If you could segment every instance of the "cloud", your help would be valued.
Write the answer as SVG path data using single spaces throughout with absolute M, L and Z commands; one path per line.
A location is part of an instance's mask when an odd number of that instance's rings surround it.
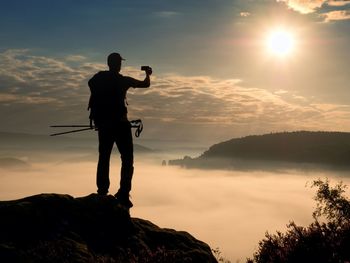
M 270 131 L 310 129 L 346 130 L 350 128 L 350 108 L 343 105 L 329 104 L 317 104 L 299 94 L 292 94 L 288 91 L 280 90 L 274 93 L 260 88 L 249 88 L 242 86 L 241 79 L 221 79 L 208 76 L 184 76 L 176 74 L 152 75 L 152 87 L 148 89 L 131 89 L 128 96 L 130 118 L 142 118 L 148 127 L 148 136 L 155 138 L 170 136 L 177 138 L 185 134 L 189 137 L 216 137 L 226 137 L 233 131 L 238 135 L 260 133 Z M 105 64 L 100 64 L 77 59 L 72 66 L 70 57 L 56 58 L 34 55 L 29 50 L 8 50 L 0 53 L 0 116 L 5 127 L 16 131 L 20 127 L 35 130 L 43 126 L 48 126 L 48 122 L 82 123 L 88 120 L 87 104 L 90 93 L 86 82 L 98 71 L 106 68 Z M 123 74 L 142 79 L 145 74 L 138 69 L 129 67 L 123 69 Z
M 312 198 L 315 191 L 305 186 L 306 182 L 311 182 L 319 178 L 329 178 L 331 182 L 343 181 L 345 185 L 350 185 L 350 180 L 346 173 L 327 171 L 305 171 L 299 170 L 274 172 L 252 171 L 247 172 L 239 171 L 211 171 L 191 169 L 182 169 L 170 166 L 162 167 L 158 157 L 146 160 L 143 156 L 138 156 L 135 165 L 135 176 L 133 180 L 132 201 L 136 204 L 132 212 L 133 217 L 145 218 L 160 226 L 186 231 L 203 240 L 213 247 L 219 247 L 225 257 L 234 262 L 245 262 L 247 257 L 252 255 L 258 243 L 264 236 L 265 232 L 285 231 L 285 227 L 289 220 L 293 220 L 299 225 L 308 225 L 312 220 L 312 214 L 315 204 Z M 32 168 L 25 173 L 16 171 L 10 171 L 2 172 L 0 178 L 0 196 L 1 200 L 17 199 L 43 192 L 64 193 L 74 196 L 84 196 L 96 191 L 95 180 L 96 162 L 61 162 L 62 160 L 73 159 L 77 157 L 76 153 L 68 151 L 61 155 L 56 152 L 38 152 L 38 158 L 31 162 Z M 117 153 L 112 158 L 110 173 L 111 186 L 110 190 L 113 194 L 117 189 L 120 168 Z M 179 152 L 177 156 L 182 156 L 183 152 Z
M 337 129 L 346 130 L 345 127 L 350 127 L 350 107 L 330 104 L 315 104 L 305 97 L 283 91 L 272 93 L 263 89 L 242 87 L 239 79 L 217 79 L 207 76 L 189 77 L 174 75 L 166 75 L 156 79 L 151 89 L 144 91 L 134 91 L 129 96 L 131 114 L 156 123 L 167 122 L 195 130 L 199 133 L 206 133 L 207 136 L 224 133 L 225 129 L 238 132 L 240 130 L 242 134 L 253 133 L 272 131 L 310 129 L 311 130 L 332 130 Z
M 349 10 L 344 10 L 345 7 L 350 4 L 350 0 L 338 0 L 340 1 L 334 0 L 275 0 L 278 2 L 284 2 L 292 9 L 303 14 L 318 13 L 319 17 L 323 18 L 325 23 L 326 22 L 344 20 L 350 19 L 350 15 Z M 326 9 L 327 6 L 338 10 L 332 10 Z
M 45 98 L 38 96 L 27 96 L 17 95 L 5 93 L 0 93 L 0 102 L 5 104 L 10 103 L 32 104 L 44 104 L 51 103 L 55 102 L 55 99 L 51 98 Z
M 86 57 L 79 55 L 70 55 L 65 58 L 67 61 L 71 61 L 75 62 L 82 61 L 86 59 Z
M 240 12 L 240 16 L 243 17 L 247 17 L 251 15 L 251 13 L 247 12 Z
M 327 13 L 322 14 L 320 15 L 324 18 L 325 22 L 335 21 L 344 20 L 350 19 L 350 11 L 348 10 L 339 10 L 335 11 L 331 11 Z
M 66 123 L 87 122 L 88 114 L 86 110 L 89 96 L 89 90 L 87 86 L 87 80 L 99 69 L 104 68 L 96 63 L 73 62 L 75 66 L 71 66 L 71 58 L 56 58 L 44 56 L 33 55 L 31 51 L 27 50 L 10 49 L 0 53 L 0 117 L 2 120 L 2 130 L 22 132 L 32 132 L 49 133 L 48 126 L 54 123 Z
M 350 4 L 350 0 L 332 0 L 334 1 L 329 1 L 326 3 L 330 6 L 339 6 L 337 7 L 344 6 Z
M 55 102 L 65 104 L 71 103 L 77 98 L 81 97 L 81 90 L 86 84 L 87 78 L 96 70 L 96 66 L 88 63 L 81 63 L 75 67 L 70 66 L 68 62 L 74 61 L 78 62 L 84 57 L 80 56 L 70 56 L 65 58 L 59 59 L 41 56 L 33 55 L 27 50 L 8 50 L 0 54 L 0 69 L 1 89 L 0 100 L 4 101 L 9 100 L 13 103 L 29 103 L 33 102 L 40 103 Z M 89 94 L 84 92 L 86 97 Z M 25 100 L 22 98 L 28 98 Z
M 168 75 L 157 79 L 151 89 L 141 93 L 138 91 L 133 92 L 132 97 L 133 102 L 139 106 L 139 111 L 150 116 L 170 117 L 181 122 L 222 124 L 229 123 L 242 123 L 268 119 L 275 122 L 280 120 L 279 116 L 285 116 L 292 112 L 302 114 L 307 111 L 318 116 L 318 111 L 313 108 L 309 108 L 291 104 L 284 100 L 279 96 L 258 88 L 245 88 L 240 86 L 240 80 L 234 79 L 221 80 L 205 76 L 191 77 L 187 77 L 175 75 Z M 145 103 L 152 100 L 155 102 L 150 106 Z
M 154 14 L 159 17 L 164 18 L 170 18 L 176 16 L 178 16 L 180 13 L 172 11 L 158 11 L 160 12 L 155 12 Z
M 315 11 L 323 5 L 325 3 L 329 1 L 325 0 L 277 0 L 277 2 L 286 2 L 286 3 L 290 8 L 303 14 L 311 13 Z

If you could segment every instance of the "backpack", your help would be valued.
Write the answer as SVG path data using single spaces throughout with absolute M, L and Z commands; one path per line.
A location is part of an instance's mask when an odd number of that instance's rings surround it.
M 128 88 L 122 75 L 118 74 L 108 71 L 100 71 L 91 78 L 88 83 L 90 90 L 90 97 L 88 107 L 90 111 L 89 120 L 90 118 L 90 126 L 94 122 L 96 126 L 107 124 L 111 124 L 126 118 L 127 116 L 127 109 L 125 104 L 125 100 L 126 94 Z

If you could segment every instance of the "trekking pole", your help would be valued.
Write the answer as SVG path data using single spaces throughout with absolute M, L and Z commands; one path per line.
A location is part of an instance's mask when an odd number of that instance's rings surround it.
M 81 129 L 80 129 L 68 131 L 58 133 L 50 134 L 50 136 L 55 136 L 72 133 L 96 129 L 96 127 L 92 125 L 53 125 L 49 127 L 56 128 L 83 128 Z M 141 119 L 136 119 L 138 120 L 134 120 L 130 121 L 130 124 L 132 128 L 136 128 L 135 135 L 137 137 L 139 137 L 143 129 L 143 124 Z
M 75 128 L 79 127 L 77 128 L 82 128 L 87 127 L 85 128 L 89 127 L 94 128 L 94 126 L 86 125 L 53 125 L 49 127 L 55 127 L 53 128 L 60 127 L 70 127 Z
M 66 134 L 78 132 L 89 130 L 95 129 L 93 128 L 95 127 L 91 127 L 87 125 L 87 126 L 84 127 L 90 127 L 88 128 L 74 130 L 63 132 L 58 133 L 50 134 L 50 136 L 56 136 Z M 77 127 L 73 125 L 71 126 L 67 125 L 64 125 L 60 126 L 50 126 L 53 127 Z
M 131 126 L 132 128 L 136 128 L 135 135 L 137 137 L 139 137 L 143 129 L 143 124 L 141 119 L 136 119 L 138 120 L 134 120 L 130 121 Z

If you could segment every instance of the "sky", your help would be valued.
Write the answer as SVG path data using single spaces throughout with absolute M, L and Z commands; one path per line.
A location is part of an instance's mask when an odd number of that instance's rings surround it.
M 49 124 L 84 124 L 88 122 L 87 104 L 89 96 L 87 81 L 100 70 L 106 70 L 106 56 L 112 52 L 119 52 L 126 60 L 123 64 L 122 74 L 143 80 L 144 74 L 140 70 L 140 65 L 149 65 L 153 68 L 152 85 L 148 90 L 130 90 L 128 97 L 129 119 L 141 118 L 145 126 L 142 138 L 153 140 L 189 141 L 207 145 L 235 137 L 281 131 L 314 130 L 348 131 L 350 127 L 350 98 L 348 89 L 350 80 L 350 1 L 322 0 L 175 0 L 124 1 L 114 0 L 92 1 L 80 0 L 72 1 L 15 0 L 1 2 L 0 17 L 0 105 L 1 131 L 49 134 Z M 282 56 L 267 47 L 267 41 L 269 34 L 280 31 L 292 36 L 292 49 Z
M 0 131 L 49 135 L 56 131 L 48 127 L 54 124 L 89 124 L 87 106 L 90 93 L 87 83 L 90 78 L 99 71 L 107 69 L 106 58 L 111 52 L 118 52 L 126 59 L 122 66 L 122 74 L 141 79 L 145 77 L 139 66 L 148 65 L 153 68 L 150 89 L 131 89 L 128 94 L 129 119 L 143 119 L 144 130 L 135 143 L 149 145 L 149 141 L 156 141 L 165 148 L 172 144 L 206 147 L 218 142 L 236 137 L 274 132 L 304 130 L 350 131 L 350 125 L 350 1 L 336 0 L 112 0 L 94 1 L 90 0 L 58 1 L 36 0 L 1 0 L 0 19 Z M 135 187 L 133 191 L 136 216 L 149 219 L 160 226 L 186 230 L 215 247 L 219 246 L 230 258 L 250 256 L 266 230 L 275 231 L 294 219 L 303 226 L 310 222 L 310 214 L 314 203 L 303 185 L 319 174 L 276 177 L 265 175 L 181 170 L 159 167 L 160 159 L 157 168 L 136 163 Z M 95 191 L 95 175 L 96 163 L 74 163 L 63 166 L 59 159 L 52 161 L 24 172 L 3 172 L 0 178 L 1 198 L 15 198 L 40 192 L 62 192 L 77 196 Z M 278 50 L 270 41 L 277 31 L 290 37 L 288 51 Z M 119 180 L 116 167 L 112 177 L 114 188 Z M 87 132 L 71 135 L 84 137 L 97 134 Z M 254 221 L 257 217 L 263 221 L 257 227 Z M 213 231 L 209 226 L 214 223 L 219 227 Z M 22 158 L 30 160 L 31 152 Z M 243 242 L 242 235 L 248 235 Z

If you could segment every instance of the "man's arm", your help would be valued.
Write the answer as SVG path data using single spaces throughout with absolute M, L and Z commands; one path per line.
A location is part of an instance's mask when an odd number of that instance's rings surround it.
M 149 68 L 145 71 L 146 75 L 145 79 L 142 81 L 134 79 L 133 78 L 133 82 L 131 86 L 135 88 L 146 88 L 150 87 L 150 76 L 152 73 L 152 68 L 148 67 Z

